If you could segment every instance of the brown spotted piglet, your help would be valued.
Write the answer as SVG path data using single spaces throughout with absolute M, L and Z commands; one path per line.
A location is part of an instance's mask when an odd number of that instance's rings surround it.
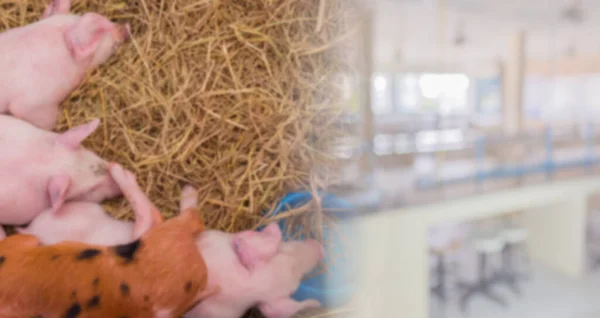
M 281 242 L 282 236 L 277 224 L 271 223 L 263 232 L 247 231 L 234 234 L 213 230 L 206 230 L 196 238 L 197 247 L 204 258 L 209 272 L 208 281 L 209 286 L 218 286 L 220 292 L 204 300 L 184 316 L 190 318 L 239 318 L 249 308 L 257 305 L 267 318 L 288 318 L 298 312 L 310 307 L 319 307 L 319 302 L 315 300 L 297 302 L 289 297 L 298 286 L 302 277 L 314 268 L 325 253 L 321 245 L 314 240 Z M 101 244 L 109 244 L 117 239 L 126 240 L 133 236 L 134 223 L 110 220 L 110 216 L 105 213 L 101 206 L 74 211 L 44 212 L 25 229 L 19 231 L 39 236 L 43 243 L 58 242 L 68 240 Z M 122 176 L 119 170 L 115 171 L 115 166 L 110 166 L 109 171 L 126 196 L 133 205 L 137 223 L 144 224 L 145 216 L 138 222 L 138 216 L 150 215 L 149 201 L 135 182 L 135 177 L 129 172 Z M 192 186 L 185 186 L 180 203 L 180 211 L 185 211 L 197 205 L 197 192 Z
M 45 317 L 130 317 L 154 317 L 158 318 L 179 317 L 203 299 L 219 293 L 219 287 L 207 289 L 207 266 L 196 246 L 196 238 L 204 229 L 203 222 L 195 209 L 186 209 L 183 213 L 156 226 L 131 243 L 109 247 L 75 242 L 65 242 L 53 245 L 41 246 L 39 239 L 31 235 L 17 234 L 0 241 L 0 318 Z

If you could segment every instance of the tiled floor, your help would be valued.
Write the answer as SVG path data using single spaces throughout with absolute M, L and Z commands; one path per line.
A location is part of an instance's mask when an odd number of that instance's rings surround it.
M 600 272 L 591 273 L 582 279 L 572 279 L 537 264 L 535 268 L 534 276 L 528 281 L 522 283 L 523 297 L 519 298 L 508 289 L 503 286 L 497 286 L 494 290 L 508 301 L 508 307 L 504 308 L 482 297 L 474 296 L 470 301 L 468 311 L 464 314 L 458 310 L 456 299 L 451 299 L 445 308 L 432 298 L 431 313 L 431 318 L 535 318 L 539 317 L 550 318 L 600 318 Z

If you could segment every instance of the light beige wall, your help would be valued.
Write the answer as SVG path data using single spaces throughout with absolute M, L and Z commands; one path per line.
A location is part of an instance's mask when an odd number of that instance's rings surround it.
M 527 74 L 552 75 L 570 75 L 585 74 L 600 73 L 600 55 L 595 56 L 565 57 L 554 60 L 529 60 L 526 69 Z

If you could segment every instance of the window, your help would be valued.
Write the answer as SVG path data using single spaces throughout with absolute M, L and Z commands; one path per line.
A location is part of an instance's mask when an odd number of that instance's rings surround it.
M 502 94 L 501 89 L 501 81 L 500 76 L 492 76 L 494 77 L 482 78 L 478 78 L 476 81 L 476 103 L 475 108 L 478 115 L 501 115 L 501 98 Z
M 438 133 L 437 131 L 422 131 L 416 134 L 416 147 L 418 151 L 434 151 L 436 147 L 439 142 Z
M 600 117 L 600 102 L 598 98 L 598 93 L 600 90 L 600 74 L 591 74 L 585 77 L 584 94 L 585 114 L 588 120 Z
M 576 77 L 572 77 L 562 76 L 551 79 L 551 89 L 546 93 L 549 97 L 549 99 L 541 110 L 542 118 L 549 121 L 557 121 L 574 120 L 573 115 L 577 107 L 579 107 L 578 102 L 578 82 Z
M 374 138 L 374 153 L 378 156 L 384 156 L 394 154 L 401 154 L 415 151 L 422 152 L 429 152 L 438 149 L 459 149 L 466 146 L 465 137 L 461 130 L 468 124 L 467 118 L 469 114 L 469 94 L 472 80 L 465 74 L 459 73 L 403 73 L 399 74 L 383 73 L 374 73 L 371 79 L 372 91 L 371 95 L 372 109 L 377 121 L 386 127 L 386 134 L 377 134 Z M 390 129 L 397 126 L 399 129 Z
M 465 114 L 468 110 L 468 95 L 470 83 L 468 76 L 459 73 L 455 74 L 449 73 L 438 74 L 434 73 L 414 73 L 394 74 L 374 73 L 372 79 L 372 108 L 375 115 L 386 115 L 394 113 L 403 114 L 433 113 L 450 114 Z
M 421 97 L 419 87 L 419 74 L 402 74 L 396 75 L 396 95 L 395 93 L 397 111 L 400 113 L 414 113 L 419 110 L 421 101 Z
M 420 77 L 419 84 L 422 95 L 425 101 L 423 110 L 436 111 L 442 114 L 459 113 L 467 112 L 468 98 L 469 78 L 463 74 L 424 74 Z
M 525 117 L 529 119 L 541 119 L 541 114 L 542 106 L 546 103 L 547 95 L 549 92 L 549 83 L 547 79 L 543 77 L 535 76 L 530 76 L 525 80 L 524 97 L 524 107 Z
M 394 145 L 394 135 L 379 134 L 375 136 L 374 141 L 374 153 L 378 156 L 391 155 L 394 151 L 393 147 Z
M 555 122 L 578 122 L 583 123 L 600 119 L 600 103 L 598 102 L 597 93 L 600 89 L 600 74 L 588 74 L 586 75 L 571 75 L 555 76 L 531 75 L 526 78 L 524 94 L 524 114 L 526 118 L 531 119 L 543 120 L 550 123 Z
M 372 78 L 372 101 L 371 101 L 373 113 L 376 115 L 382 115 L 389 114 L 393 112 L 392 101 L 392 79 L 390 74 L 375 73 Z
M 412 151 L 413 151 L 413 142 L 410 135 L 408 134 L 398 134 L 395 136 L 394 149 L 395 153 L 399 154 L 408 153 Z

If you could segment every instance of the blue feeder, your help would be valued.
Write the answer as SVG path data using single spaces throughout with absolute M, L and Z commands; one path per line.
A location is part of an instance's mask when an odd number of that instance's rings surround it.
M 313 275 L 303 281 L 292 297 L 299 302 L 308 299 L 317 299 L 323 306 L 332 307 L 344 305 L 349 299 L 354 289 L 353 275 L 355 272 L 350 248 L 353 244 L 349 242 L 356 234 L 345 221 L 350 218 L 349 211 L 353 208 L 351 204 L 331 194 L 325 194 L 321 199 L 323 209 L 335 209 L 336 215 L 340 211 L 338 218 L 339 223 L 333 233 L 329 233 L 327 226 L 323 226 L 323 237 L 332 239 L 325 261 L 328 271 L 317 276 Z M 279 203 L 274 211 L 274 215 L 302 206 L 312 199 L 312 194 L 308 192 L 293 192 L 287 194 Z M 286 223 L 284 219 L 278 223 L 283 232 L 286 227 Z M 290 239 L 284 234 L 283 240 Z M 333 257 L 334 263 L 329 263 Z

